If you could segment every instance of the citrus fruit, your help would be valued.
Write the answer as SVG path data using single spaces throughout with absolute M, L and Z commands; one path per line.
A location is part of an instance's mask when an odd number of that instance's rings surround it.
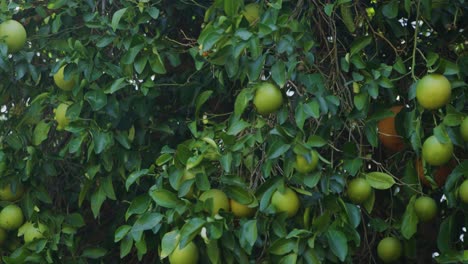
M 403 106 L 394 106 L 389 109 L 394 113 L 394 116 L 385 118 L 378 122 L 378 135 L 379 139 L 383 146 L 387 149 L 395 152 L 400 151 L 404 148 L 404 142 L 401 136 L 399 136 L 396 130 L 395 123 L 395 117 L 403 108 Z
M 212 206 L 210 212 L 213 216 L 217 214 L 221 208 L 225 211 L 229 211 L 229 201 L 225 193 L 222 191 L 218 189 L 211 189 L 206 191 L 200 195 L 199 200 L 205 202 L 209 200 L 209 199 L 212 200 Z
M 422 149 L 422 156 L 425 161 L 429 164 L 435 166 L 443 165 L 449 161 L 452 157 L 454 148 L 452 143 L 450 140 L 446 143 L 441 143 L 433 134 L 432 136 L 428 137 L 423 144 Z
M 416 98 L 420 105 L 424 108 L 430 110 L 438 109 L 445 105 L 450 101 L 451 91 L 451 85 L 447 78 L 440 74 L 428 74 L 418 81 L 416 88 Z
M 194 264 L 198 263 L 199 253 L 198 254 L 198 249 L 194 242 L 193 241 L 189 243 L 183 248 L 181 249 L 178 244 L 173 252 L 169 255 L 169 262 L 172 264 Z
M 386 237 L 380 241 L 377 247 L 377 252 L 380 259 L 385 263 L 390 263 L 395 261 L 399 259 L 402 253 L 402 246 L 400 242 L 397 238 L 393 237 Z
M 468 142 L 468 117 L 465 117 L 460 126 L 460 132 L 464 141 L 467 142 Z
M 275 85 L 271 83 L 267 82 L 263 82 L 256 85 L 256 91 L 253 102 L 255 106 L 258 113 L 262 115 L 267 115 L 276 111 L 280 108 L 283 102 L 283 97 L 280 89 Z
M 357 204 L 363 203 L 365 201 L 370 197 L 372 193 L 372 189 L 368 182 L 365 179 L 361 178 L 357 178 L 355 179 L 354 179 L 349 182 L 347 191 L 349 199 L 354 203 Z
M 61 89 L 65 91 L 71 91 L 74 87 L 77 82 L 77 76 L 75 75 L 71 76 L 70 75 L 68 79 L 65 79 L 64 72 L 66 65 L 64 65 L 54 74 L 53 78 L 56 85 Z
M 463 202 L 468 204 L 468 180 L 466 180 L 460 185 L 458 193 L 460 198 Z
M 4 229 L 0 228 L 0 247 L 3 246 L 3 245 L 5 242 L 7 238 L 7 233 Z
M 301 173 L 308 173 L 316 169 L 318 162 L 319 159 L 318 154 L 314 149 L 312 152 L 311 150 L 311 158 L 310 162 L 302 155 L 296 155 L 296 159 L 295 166 L 296 170 Z
M 25 243 L 29 243 L 36 239 L 39 239 L 44 237 L 44 233 L 47 232 L 48 228 L 47 226 L 41 223 L 35 224 L 34 224 L 30 222 L 26 222 L 19 228 L 18 233 L 19 234 L 23 234 L 23 238 Z
M 246 218 L 251 217 L 255 214 L 256 210 L 255 208 L 247 207 L 249 206 L 240 203 L 232 199 L 230 199 L 230 209 L 233 214 L 238 217 L 241 218 L 245 217 Z
M 439 187 L 442 187 L 445 183 L 449 174 L 451 173 L 454 167 L 454 163 L 450 162 L 448 163 L 443 165 L 435 168 L 434 169 L 432 173 L 433 178 Z M 416 161 L 415 159 L 415 167 L 419 178 L 423 184 L 429 187 L 431 186 L 424 173 L 424 171 L 423 164 L 421 159 L 417 159 Z
M 23 223 L 24 219 L 23 212 L 22 214 L 21 208 L 13 204 L 12 204 L 3 208 L 0 212 L 0 228 L 2 228 L 6 230 L 11 230 L 19 228 Z
M 17 200 L 21 198 L 24 192 L 24 186 L 21 184 L 16 185 L 16 187 L 14 191 L 12 190 L 12 186 L 9 184 L 0 188 L 0 200 L 3 201 L 8 201 L 12 202 Z
M 7 20 L 0 24 L 0 39 L 4 40 L 8 47 L 8 52 L 14 53 L 22 49 L 26 42 L 27 34 L 25 29 L 22 24 L 17 21 L 13 20 Z
M 300 201 L 298 196 L 295 191 L 288 187 L 285 187 L 283 191 L 277 190 L 273 193 L 271 200 L 271 204 L 275 207 L 277 212 L 280 213 L 287 213 L 288 217 L 293 217 L 298 212 L 300 205 Z
M 417 198 L 414 204 L 414 210 L 420 221 L 425 222 L 429 221 L 433 219 L 437 213 L 437 205 L 435 201 L 435 200 L 430 197 L 424 196 Z
M 55 115 L 55 118 L 54 118 L 57 122 L 57 130 L 62 130 L 68 125 L 70 121 L 68 117 L 66 117 L 66 113 L 68 109 L 69 105 L 66 103 L 60 103 L 54 111 Z
M 260 16 L 260 8 L 259 4 L 255 3 L 251 3 L 246 5 L 243 12 L 242 13 L 246 19 L 250 24 L 252 24 L 258 21 Z

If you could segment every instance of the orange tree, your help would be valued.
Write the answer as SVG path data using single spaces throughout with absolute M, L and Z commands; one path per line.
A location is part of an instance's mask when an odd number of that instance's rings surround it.
M 466 32 L 468 7 L 464 0 L 282 1 L 207 0 L 193 1 L 24 1 L 0 2 L 0 183 L 0 254 L 4 263 L 118 263 L 379 263 L 383 261 L 458 263 L 466 260 L 464 236 L 467 219 L 466 190 L 457 191 L 468 176 L 466 131 L 468 58 Z M 431 217 L 418 218 L 421 214 L 420 197 L 430 201 Z M 448 176 L 442 180 L 434 177 L 442 167 Z

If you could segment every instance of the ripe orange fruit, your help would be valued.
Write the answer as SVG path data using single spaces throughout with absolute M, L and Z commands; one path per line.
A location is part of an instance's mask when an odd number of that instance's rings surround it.
M 354 203 L 357 204 L 363 203 L 365 201 L 371 196 L 372 192 L 372 188 L 369 183 L 365 179 L 361 178 L 358 178 L 351 180 L 348 185 L 348 189 L 347 191 L 349 199 Z
M 22 49 L 26 42 L 27 34 L 25 29 L 22 24 L 17 21 L 13 20 L 7 20 L 0 24 L 0 39 L 4 40 L 8 47 L 8 52 L 14 53 Z
M 393 237 L 386 237 L 380 241 L 377 247 L 377 252 L 380 259 L 385 263 L 390 263 L 395 261 L 399 259 L 402 253 L 402 247 L 400 242 L 397 238 Z
M 193 241 L 189 243 L 183 248 L 181 249 L 180 250 L 179 243 L 174 250 L 169 256 L 169 262 L 172 264 L 194 264 L 198 263 L 199 253 L 198 254 L 198 249 L 194 242 Z
M 437 109 L 444 106 L 450 101 L 451 91 L 451 85 L 447 78 L 440 74 L 428 74 L 418 81 L 416 88 L 416 98 L 420 105 L 426 109 L 431 110 Z
M 401 136 L 399 136 L 396 130 L 395 123 L 395 117 L 403 108 L 403 106 L 394 106 L 389 109 L 394 113 L 394 116 L 385 118 L 378 122 L 378 135 L 379 139 L 383 146 L 387 149 L 395 152 L 400 151 L 404 148 L 404 142 Z
M 436 137 L 437 136 L 431 135 L 433 136 L 428 137 L 423 144 L 422 149 L 422 156 L 425 161 L 429 164 L 435 166 L 443 165 L 449 161 L 452 157 L 454 148 L 452 143 L 450 140 L 446 143 L 442 144 Z
M 465 142 L 468 142 L 468 117 L 465 117 L 460 126 L 460 132 Z
M 221 208 L 225 211 L 229 211 L 229 201 L 225 193 L 222 191 L 218 189 L 211 189 L 206 191 L 200 195 L 199 200 L 204 202 L 211 198 L 212 202 L 212 207 L 210 211 L 210 212 L 213 216 L 217 214 Z
M 65 79 L 64 72 L 66 65 L 64 65 L 54 74 L 53 78 L 56 85 L 61 89 L 65 91 L 71 91 L 74 87 L 77 82 L 78 77 L 74 75 L 69 78 L 70 79 Z
M 451 173 L 455 165 L 454 162 L 450 162 L 446 164 L 436 168 L 433 172 L 432 176 L 439 187 L 442 187 L 445 183 L 449 174 Z M 429 187 L 432 185 L 429 182 L 426 178 L 424 174 L 423 164 L 421 159 L 417 159 L 416 161 L 415 159 L 415 167 L 419 178 L 423 184 Z
M 437 205 L 435 201 L 435 200 L 430 197 L 424 196 L 417 198 L 414 204 L 414 210 L 420 221 L 425 222 L 432 220 L 436 215 L 437 213 Z
M 296 170 L 301 173 L 308 173 L 316 169 L 318 162 L 319 159 L 318 154 L 314 149 L 312 152 L 311 150 L 311 160 L 309 163 L 307 160 L 303 155 L 296 155 L 296 159 L 295 166 Z
M 298 212 L 300 205 L 300 201 L 298 196 L 296 192 L 290 188 L 286 187 L 285 187 L 283 192 L 279 191 L 281 190 L 276 190 L 273 194 L 271 199 L 271 203 L 276 209 L 278 213 L 287 213 L 288 217 L 293 217 Z
M 468 180 L 466 180 L 460 185 L 459 189 L 458 194 L 460 198 L 463 202 L 468 204 Z
M 262 82 L 255 86 L 256 91 L 253 102 L 255 106 L 258 113 L 262 115 L 267 115 L 276 111 L 280 108 L 283 102 L 283 97 L 280 89 L 275 85 L 269 82 Z
M 251 217 L 255 214 L 256 210 L 255 208 L 247 207 L 249 206 L 240 203 L 232 199 L 230 199 L 230 208 L 232 213 L 236 216 L 240 218 L 246 217 L 245 218 Z

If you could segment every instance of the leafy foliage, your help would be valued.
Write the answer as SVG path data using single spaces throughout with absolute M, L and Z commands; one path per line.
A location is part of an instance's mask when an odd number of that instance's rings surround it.
M 0 21 L 17 20 L 27 29 L 27 45 L 20 51 L 10 55 L 7 45 L 0 41 L 0 177 L 0 186 L 25 186 L 26 192 L 18 202 L 0 201 L 1 208 L 13 202 L 21 207 L 27 221 L 48 226 L 43 238 L 24 244 L 14 231 L 8 232 L 8 245 L 0 249 L 4 263 L 27 263 L 148 262 L 165 263 L 178 244 L 182 248 L 194 241 L 200 253 L 200 263 L 377 263 L 376 246 L 381 239 L 391 235 L 399 238 L 404 248 L 404 258 L 413 263 L 454 263 L 465 261 L 466 242 L 458 238 L 465 233 L 467 206 L 458 199 L 457 188 L 468 177 L 467 148 L 459 127 L 467 113 L 468 52 L 466 46 L 467 6 L 464 0 L 314 1 L 257 1 L 258 18 L 247 12 L 246 6 L 254 2 L 241 0 L 189 1 L 26 1 L 0 3 Z M 441 142 L 451 141 L 455 147 L 448 178 L 441 189 L 433 178 L 437 168 L 423 162 L 423 174 L 431 186 L 422 185 L 414 160 L 421 158 L 422 142 L 432 134 Z M 416 100 L 416 82 L 428 73 L 439 73 L 447 77 L 452 87 L 450 103 L 438 110 L 427 111 Z M 256 85 L 266 81 L 280 87 L 284 99 L 280 110 L 268 115 L 258 115 L 253 104 Z M 377 123 L 393 114 L 388 109 L 394 105 L 406 105 L 395 117 L 396 130 L 405 143 L 405 149 L 396 153 L 382 147 L 379 141 Z M 197 199 L 209 189 L 220 189 L 231 199 L 256 210 L 255 217 L 240 218 L 223 209 L 213 216 L 210 212 L 218 201 Z M 278 211 L 271 203 L 273 192 L 294 189 L 300 199 L 300 210 L 292 217 Z M 439 214 L 431 223 L 419 223 L 413 207 L 415 199 L 424 194 L 438 200 Z M 347 182 L 357 177 L 365 178 L 374 191 L 362 205 L 352 204 L 346 194 Z M 319 165 L 313 172 L 301 173 L 295 169 L 296 155 L 312 161 L 311 153 L 319 155 Z M 59 90 L 52 77 L 64 66 L 64 80 L 79 76 L 71 91 Z M 67 106 L 65 116 L 57 123 L 55 109 L 64 102 Z

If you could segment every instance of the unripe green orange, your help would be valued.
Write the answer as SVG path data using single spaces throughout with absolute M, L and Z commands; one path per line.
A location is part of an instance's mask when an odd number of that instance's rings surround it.
M 262 115 L 267 115 L 276 111 L 280 108 L 283 102 L 283 97 L 280 89 L 275 85 L 269 82 L 263 82 L 256 85 L 256 91 L 253 102 L 255 106 L 258 113 Z
M 6 230 L 13 230 L 18 228 L 22 225 L 24 221 L 24 217 L 21 208 L 16 205 L 12 204 L 3 208 L 0 212 L 0 228 L 2 228 Z
M 180 249 L 178 244 L 176 247 L 173 252 L 169 255 L 169 260 L 170 264 L 194 264 L 198 263 L 199 253 L 198 254 L 198 249 L 194 242 L 193 241 L 189 243 L 184 247 L 185 248 Z
M 300 201 L 298 196 L 295 191 L 288 187 L 285 187 L 283 192 L 279 191 L 281 190 L 276 190 L 273 194 L 271 200 L 271 204 L 276 208 L 277 212 L 281 213 L 283 212 L 287 213 L 288 217 L 293 217 L 298 212 L 300 205 Z
M 402 248 L 401 244 L 399 240 L 393 237 L 386 237 L 380 241 L 377 247 L 377 252 L 380 259 L 385 263 L 390 263 L 395 261 L 399 259 L 402 253 Z
M 425 222 L 432 220 L 436 215 L 437 213 L 437 205 L 435 201 L 435 200 L 430 197 L 424 196 L 417 198 L 414 204 L 414 210 L 420 221 Z
M 232 199 L 230 199 L 230 209 L 232 213 L 236 216 L 240 218 L 247 217 L 245 218 L 251 217 L 255 214 L 256 210 L 255 208 L 247 207 L 249 206 L 240 203 Z
M 308 173 L 316 169 L 318 164 L 319 156 L 318 158 L 318 153 L 315 150 L 311 151 L 311 159 L 309 163 L 306 158 L 302 155 L 296 155 L 295 167 L 298 172 L 303 173 Z
M 429 164 L 435 166 L 439 166 L 444 164 L 448 162 L 452 157 L 454 148 L 452 143 L 449 139 L 447 143 L 442 143 L 435 137 L 437 136 L 432 135 L 425 140 L 422 147 L 422 156 L 425 161 Z
M 352 180 L 351 180 L 348 185 L 347 193 L 349 198 L 353 203 L 358 204 L 362 203 L 368 199 L 371 196 L 372 192 L 372 188 L 369 183 L 365 179 L 361 178 L 357 178 Z
M 7 20 L 0 24 L 0 39 L 4 40 L 8 47 L 8 51 L 12 53 L 17 52 L 23 48 L 26 42 L 27 34 L 25 29 L 22 24 L 17 21 L 13 20 Z
M 225 211 L 229 211 L 229 201 L 225 193 L 222 191 L 218 189 L 211 189 L 206 191 L 200 195 L 199 200 L 204 202 L 211 198 L 212 202 L 212 207 L 210 212 L 213 216 L 217 214 L 221 208 Z
M 434 110 L 442 107 L 446 105 L 450 101 L 451 93 L 451 85 L 447 78 L 440 74 L 428 74 L 418 81 L 416 88 L 416 98 L 420 105 L 426 109 L 430 110 Z
M 54 74 L 53 78 L 56 85 L 61 89 L 65 91 L 71 91 L 74 87 L 78 80 L 77 76 L 75 75 L 70 76 L 70 78 L 69 79 L 65 79 L 64 72 L 66 65 L 64 65 Z

